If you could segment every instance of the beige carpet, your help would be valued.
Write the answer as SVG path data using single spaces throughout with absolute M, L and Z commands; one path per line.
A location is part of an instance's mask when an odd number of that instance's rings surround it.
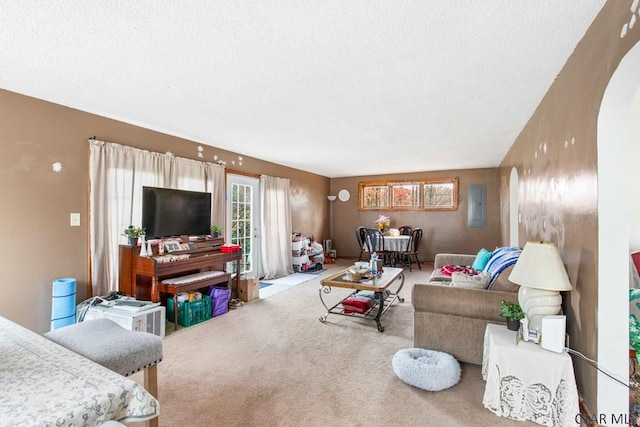
M 159 365 L 158 374 L 161 426 L 381 426 L 455 425 L 468 426 L 534 425 L 497 417 L 482 406 L 484 383 L 478 366 L 462 364 L 462 381 L 452 388 L 438 392 L 429 392 L 409 386 L 398 379 L 391 366 L 392 357 L 399 350 L 413 346 L 413 311 L 411 305 L 411 290 L 414 283 L 424 281 L 429 274 L 428 270 L 405 272 L 406 280 L 401 294 L 406 300 L 388 311 L 382 321 L 384 333 L 378 332 L 374 322 L 331 315 L 323 325 L 318 319 L 325 311 L 318 297 L 319 283 L 322 278 L 350 264 L 349 260 L 341 260 L 311 280 L 265 299 L 256 300 L 211 320 L 170 334 L 164 341 L 164 359 Z M 349 291 L 335 288 L 327 297 L 336 302 Z M 132 379 L 142 383 L 142 373 L 137 373 Z

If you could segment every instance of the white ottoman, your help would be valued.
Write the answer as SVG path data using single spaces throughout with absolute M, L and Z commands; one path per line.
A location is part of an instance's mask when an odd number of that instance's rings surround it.
M 398 351 L 393 357 L 392 364 L 395 373 L 402 381 L 410 385 L 429 391 L 439 391 L 450 387 L 458 383 L 460 379 L 461 369 L 459 363 L 454 357 L 447 353 L 419 348 L 411 348 Z

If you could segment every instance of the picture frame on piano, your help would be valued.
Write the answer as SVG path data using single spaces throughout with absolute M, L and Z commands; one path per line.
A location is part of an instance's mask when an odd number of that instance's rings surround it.
M 165 250 L 170 253 L 171 252 L 179 251 L 183 249 L 182 248 L 179 241 L 175 239 L 171 239 L 169 240 L 165 240 L 164 243 Z

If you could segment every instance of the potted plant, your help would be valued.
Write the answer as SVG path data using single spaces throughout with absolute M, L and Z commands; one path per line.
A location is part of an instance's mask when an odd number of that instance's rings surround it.
M 132 246 L 137 246 L 138 238 L 146 234 L 145 228 L 137 227 L 131 225 L 124 230 L 123 235 L 128 238 L 128 244 Z
M 520 319 L 524 318 L 524 314 L 519 304 L 515 303 L 509 302 L 502 300 L 501 303 L 501 311 L 500 316 L 506 318 L 507 326 L 509 330 L 518 330 L 520 326 Z
M 220 237 L 222 230 L 222 226 L 217 224 L 211 226 L 210 229 L 212 237 Z

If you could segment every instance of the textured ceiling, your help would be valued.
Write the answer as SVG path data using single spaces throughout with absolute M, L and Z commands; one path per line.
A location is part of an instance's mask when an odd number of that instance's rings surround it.
M 0 88 L 24 94 L 254 157 L 332 177 L 497 166 L 605 2 L 601 0 L 464 1 L 460 0 L 345 0 L 109 1 L 24 1 L 0 3 Z

